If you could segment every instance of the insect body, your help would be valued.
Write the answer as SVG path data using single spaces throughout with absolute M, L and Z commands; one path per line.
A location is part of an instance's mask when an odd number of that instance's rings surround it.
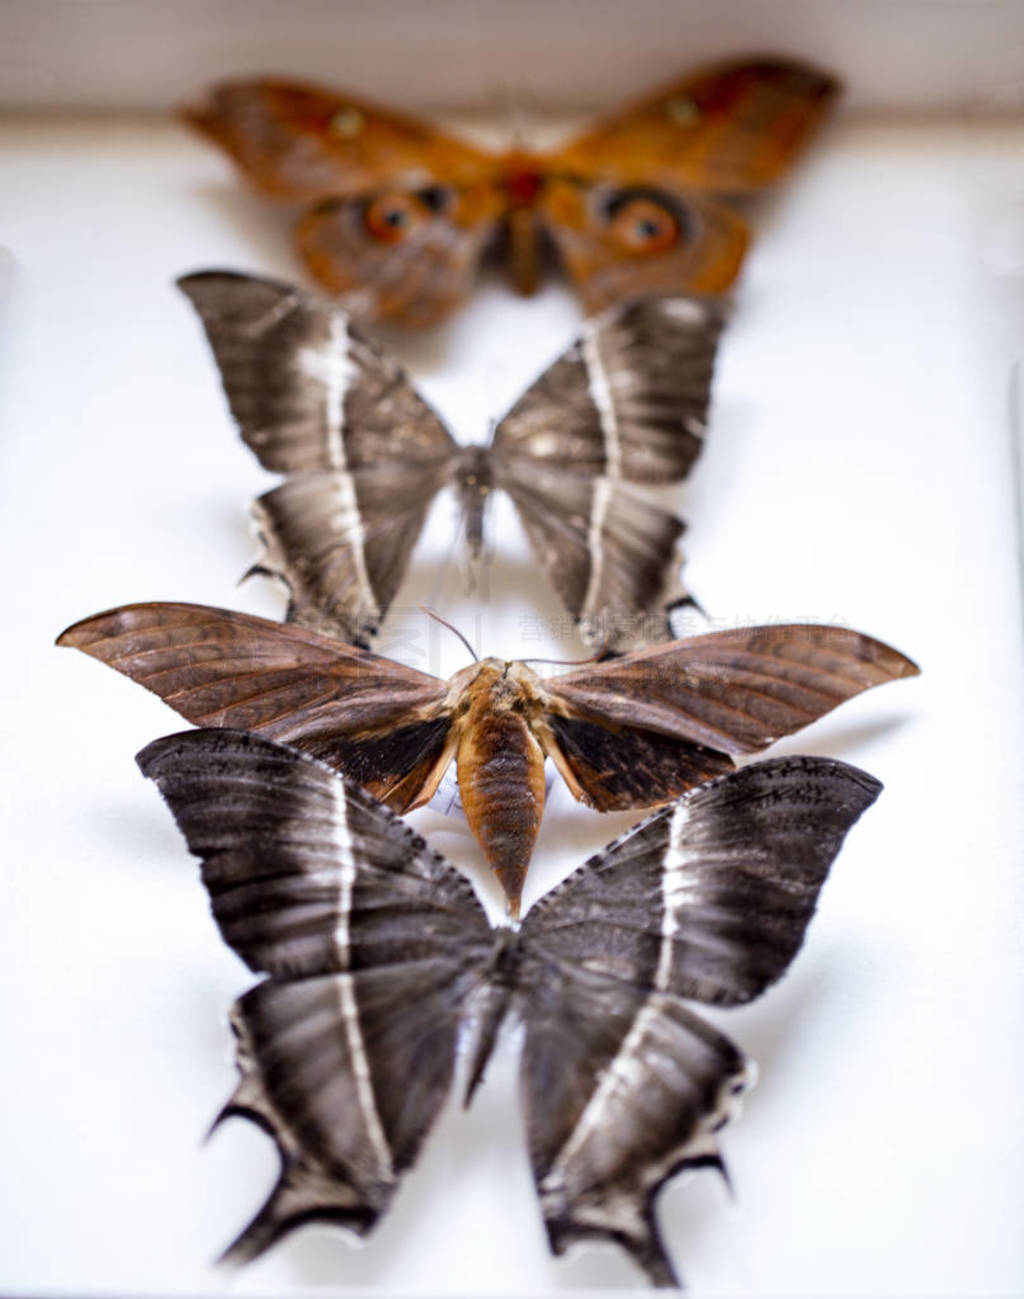
M 539 280 L 542 246 L 551 243 L 589 311 L 645 293 L 719 292 L 736 276 L 749 239 L 745 220 L 723 198 L 753 194 L 779 179 L 824 116 L 837 90 L 835 80 L 805 65 L 759 58 L 700 71 L 595 124 L 589 131 L 552 153 L 490 153 L 444 135 L 422 122 L 346 95 L 282 80 L 238 81 L 218 86 L 186 119 L 231 155 L 249 181 L 269 197 L 308 205 L 295 230 L 296 245 L 313 275 L 357 314 L 417 326 L 430 325 L 451 312 L 470 291 L 482 254 L 503 236 L 512 278 L 521 292 L 531 292 Z
M 748 1081 L 748 1062 L 732 1042 L 685 1003 L 737 1006 L 755 999 L 785 972 L 801 944 L 824 880 L 847 832 L 881 790 L 874 778 L 840 762 L 796 757 L 754 764 L 696 789 L 603 849 L 531 908 L 518 930 L 491 927 L 468 881 L 362 790 L 302 753 L 250 735 L 218 729 L 158 739 L 138 756 L 142 771 L 158 784 L 201 867 L 215 917 L 225 939 L 261 978 L 232 1008 L 240 1081 L 222 1115 L 248 1116 L 275 1138 L 282 1172 L 271 1197 L 226 1255 L 243 1263 L 310 1219 L 329 1219 L 364 1235 L 387 1212 L 402 1175 L 412 1166 L 452 1086 L 459 1035 L 470 1029 L 467 1103 L 480 1083 L 502 1022 L 514 1014 L 524 1021 L 521 1091 L 533 1177 L 553 1252 L 589 1237 L 612 1241 L 628 1252 L 655 1285 L 679 1284 L 654 1220 L 653 1201 L 662 1183 L 682 1168 L 723 1168 L 719 1134 Z
M 539 830 L 544 800 L 543 761 L 550 758 L 576 798 L 602 811 L 658 805 L 733 767 L 733 758 L 759 751 L 871 686 L 918 673 L 915 664 L 890 646 L 848 628 L 806 624 L 739 628 L 663 644 L 542 680 L 526 663 L 489 658 L 459 671 L 448 682 L 294 625 L 199 605 L 157 603 L 125 606 L 87 619 L 64 632 L 58 643 L 77 647 L 144 685 L 194 724 L 246 729 L 304 750 L 348 775 L 400 812 L 421 806 L 431 798 L 454 758 L 467 819 L 505 890 L 512 914 L 518 914 L 522 885 Z
M 395 361 L 379 349 L 337 305 L 287 284 L 210 270 L 179 281 L 203 320 L 241 436 L 267 470 L 286 475 L 283 483 L 257 500 L 254 514 L 265 549 L 255 569 L 282 578 L 290 593 L 289 617 L 357 644 L 366 644 L 388 612 L 436 492 L 452 485 L 462 508 L 467 544 L 475 557 L 481 553 L 485 508 L 495 489 L 510 495 L 539 563 L 591 647 L 626 649 L 669 636 L 667 609 L 687 598 L 677 578 L 682 521 L 657 505 L 641 487 L 685 479 L 702 446 L 716 349 L 724 318 L 720 305 L 692 298 L 647 299 L 612 309 L 584 325 L 582 335 L 537 378 L 498 423 L 489 446 L 459 446 Z

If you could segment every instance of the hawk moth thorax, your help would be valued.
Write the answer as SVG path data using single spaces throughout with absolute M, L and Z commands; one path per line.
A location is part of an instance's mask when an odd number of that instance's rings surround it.
M 545 750 L 537 736 L 547 701 L 539 677 L 526 664 L 489 658 L 455 675 L 452 683 L 465 700 L 456 758 L 461 801 L 468 822 L 508 898 L 511 915 L 518 916 L 523 880 L 541 824 L 545 797 Z
M 501 159 L 502 169 L 498 185 L 506 204 L 503 225 L 503 233 L 508 255 L 509 276 L 518 292 L 528 295 L 536 291 L 541 277 L 543 223 L 540 206 L 546 187 L 546 161 L 539 155 L 512 150 Z

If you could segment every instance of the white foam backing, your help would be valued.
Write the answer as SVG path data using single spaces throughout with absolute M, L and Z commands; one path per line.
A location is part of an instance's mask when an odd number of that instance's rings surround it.
M 870 692 L 774 751 L 832 754 L 875 772 L 888 787 L 840 856 L 804 949 L 784 982 L 747 1010 L 715 1017 L 759 1063 L 761 1082 L 724 1138 L 736 1199 L 710 1173 L 675 1183 L 662 1198 L 660 1223 L 696 1295 L 1012 1295 L 1024 1287 L 1022 1144 L 1021 615 L 1009 408 L 1023 325 L 1024 128 L 1009 125 L 845 123 L 831 130 L 764 215 L 723 345 L 707 451 L 677 501 L 689 523 L 687 580 L 715 621 L 840 619 L 891 642 L 920 661 L 923 677 Z M 395 1293 L 529 1293 L 638 1285 L 632 1266 L 609 1246 L 551 1260 L 530 1183 L 517 1107 L 515 1038 L 506 1040 L 470 1113 L 451 1106 L 383 1225 L 359 1252 L 326 1227 L 306 1228 L 238 1277 L 209 1264 L 257 1206 L 276 1174 L 272 1146 L 258 1130 L 232 1122 L 204 1149 L 201 1134 L 232 1086 L 226 1007 L 252 979 L 217 938 L 191 861 L 156 791 L 137 774 L 131 755 L 181 721 L 156 699 L 82 655 L 53 649 L 53 637 L 71 620 L 125 601 L 180 598 L 277 615 L 282 601 L 266 584 L 234 585 L 253 557 L 245 503 L 272 483 L 236 438 L 197 319 L 171 282 L 184 271 L 220 266 L 294 276 L 286 220 L 237 187 L 222 160 L 169 122 L 13 119 L 0 127 L 3 262 L 0 307 L 0 516 L 6 572 L 0 792 L 4 807 L 0 1104 L 0 1289 L 58 1294 L 299 1294 L 325 1287 Z M 452 550 L 453 503 L 439 500 L 381 650 L 444 675 L 466 662 L 461 646 L 414 610 L 429 598 L 486 654 L 579 656 L 583 652 L 531 558 L 507 501 L 495 509 L 488 600 L 466 595 Z M 465 311 L 430 338 L 388 337 L 460 440 L 476 439 L 574 332 L 578 308 L 560 285 L 527 302 L 490 276 Z M 636 818 L 582 810 L 556 780 L 526 890 L 527 903 Z M 496 917 L 500 902 L 464 823 L 428 808 L 416 824 L 477 883 Z

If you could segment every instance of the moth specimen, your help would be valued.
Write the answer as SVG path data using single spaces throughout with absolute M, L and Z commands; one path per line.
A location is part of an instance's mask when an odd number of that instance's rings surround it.
M 401 1175 L 411 1167 L 450 1089 L 460 1037 L 472 1026 L 466 1103 L 480 1083 L 502 1022 L 511 1010 L 526 1022 L 520 1081 L 530 1161 L 553 1253 L 587 1236 L 612 1240 L 628 1252 L 656 1285 L 679 1284 L 655 1226 L 654 1199 L 663 1181 L 687 1167 L 722 1166 L 717 1135 L 747 1082 L 747 1062 L 732 1042 L 686 1007 L 685 1000 L 730 1007 L 751 1001 L 782 975 L 799 949 L 822 884 L 848 830 L 882 789 L 872 777 L 840 762 L 803 756 L 758 763 L 699 787 L 608 846 L 532 907 L 518 931 L 491 927 L 468 881 L 363 790 L 296 751 L 236 731 L 196 731 L 155 741 L 138 756 L 140 767 L 159 787 L 201 868 L 221 935 L 253 971 L 266 975 L 232 1010 L 240 1083 L 221 1115 L 246 1115 L 272 1135 L 282 1159 L 279 1181 L 264 1207 L 227 1252 L 236 1262 L 255 1258 L 289 1230 L 313 1219 L 331 1219 L 364 1235 L 387 1210 Z
M 734 757 L 757 752 L 873 685 L 917 674 L 917 667 L 897 650 L 849 628 L 805 624 L 736 628 L 660 645 L 543 679 L 525 663 L 491 658 L 469 665 L 446 681 L 294 625 L 204 606 L 154 603 L 125 606 L 87 619 L 64 631 L 57 643 L 77 647 L 150 689 L 195 725 L 249 730 L 309 752 L 352 778 L 399 812 L 428 802 L 454 759 L 464 813 L 516 916 L 546 797 L 543 765 L 549 757 L 575 798 L 601 811 L 654 806 L 732 768 Z
M 838 89 L 833 78 L 795 62 L 762 59 L 736 62 L 700 71 L 596 123 L 588 132 L 550 153 L 489 153 L 446 136 L 426 124 L 347 95 L 281 80 L 238 81 L 216 87 L 205 102 L 186 112 L 187 120 L 229 153 L 252 185 L 271 198 L 308 205 L 295 230 L 296 246 L 313 275 L 357 314 L 417 327 L 434 323 L 454 309 L 470 291 L 483 252 L 496 242 L 504 247 L 515 287 L 527 294 L 538 284 L 545 249 L 551 246 L 589 311 L 645 293 L 718 292 L 734 280 L 749 240 L 746 221 L 721 198 L 749 196 L 778 180 L 825 115 Z
M 715 304 L 690 298 L 652 299 L 617 308 L 584 325 L 581 337 L 541 375 L 498 424 L 490 446 L 459 446 L 395 361 L 375 347 L 340 309 L 320 297 L 273 281 L 216 271 L 187 276 L 179 282 L 203 320 L 241 436 L 266 469 L 286 475 L 286 482 L 257 500 L 254 513 L 265 550 L 254 569 L 283 579 L 290 593 L 289 618 L 361 645 L 376 632 L 398 588 L 435 493 L 450 483 L 458 496 L 470 555 L 481 557 L 485 505 L 495 488 L 510 494 L 538 560 L 591 648 L 628 648 L 668 636 L 668 609 L 688 599 L 678 581 L 680 520 L 645 497 L 635 486 L 683 480 L 701 449 L 722 312 Z

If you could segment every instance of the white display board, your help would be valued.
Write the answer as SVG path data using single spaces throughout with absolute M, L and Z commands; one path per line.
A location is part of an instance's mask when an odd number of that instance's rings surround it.
M 723 346 L 706 453 L 676 502 L 689 522 L 687 580 L 717 623 L 810 618 L 848 622 L 912 654 L 924 675 L 868 693 L 774 751 L 825 753 L 866 767 L 887 785 L 838 860 L 804 950 L 783 982 L 752 1007 L 714 1017 L 760 1065 L 760 1082 L 724 1140 L 736 1198 L 709 1172 L 670 1185 L 659 1216 L 670 1249 L 696 1295 L 1015 1295 L 1024 1290 L 1022 1072 L 1022 660 L 1010 399 L 1024 316 L 1019 216 L 1024 206 L 1024 128 L 1018 125 L 844 123 L 830 130 L 764 216 Z M 65 624 L 118 602 L 180 598 L 278 615 L 282 600 L 267 584 L 235 585 L 253 557 L 245 502 L 272 484 L 236 438 L 198 322 L 171 282 L 185 271 L 217 266 L 295 276 L 284 217 L 242 191 L 221 159 L 169 121 L 21 118 L 0 126 L 0 522 L 7 573 L 0 749 L 4 858 L 1 889 L 0 1290 L 13 1294 L 304 1294 L 325 1288 L 393 1293 L 530 1294 L 639 1285 L 634 1268 L 610 1246 L 550 1259 L 530 1181 L 516 1096 L 516 1035 L 506 1037 L 470 1113 L 452 1103 L 387 1219 L 358 1252 L 329 1227 L 307 1227 L 239 1276 L 209 1265 L 270 1190 L 277 1160 L 263 1133 L 233 1121 L 204 1148 L 201 1135 L 233 1085 L 225 1011 L 252 979 L 216 935 L 193 863 L 156 792 L 134 769 L 133 753 L 182 722 L 141 688 L 52 641 Z M 465 664 L 464 650 L 414 610 L 430 598 L 487 654 L 580 656 L 505 501 L 497 502 L 488 603 L 466 594 L 452 549 L 454 504 L 439 500 L 381 650 L 444 675 Z M 572 336 L 579 310 L 561 285 L 522 301 L 491 275 L 464 312 L 431 337 L 387 336 L 460 440 L 484 440 L 489 424 Z M 526 904 L 636 818 L 580 809 L 555 782 L 526 891 Z M 497 920 L 499 895 L 463 822 L 427 809 L 415 824 L 473 879 Z

